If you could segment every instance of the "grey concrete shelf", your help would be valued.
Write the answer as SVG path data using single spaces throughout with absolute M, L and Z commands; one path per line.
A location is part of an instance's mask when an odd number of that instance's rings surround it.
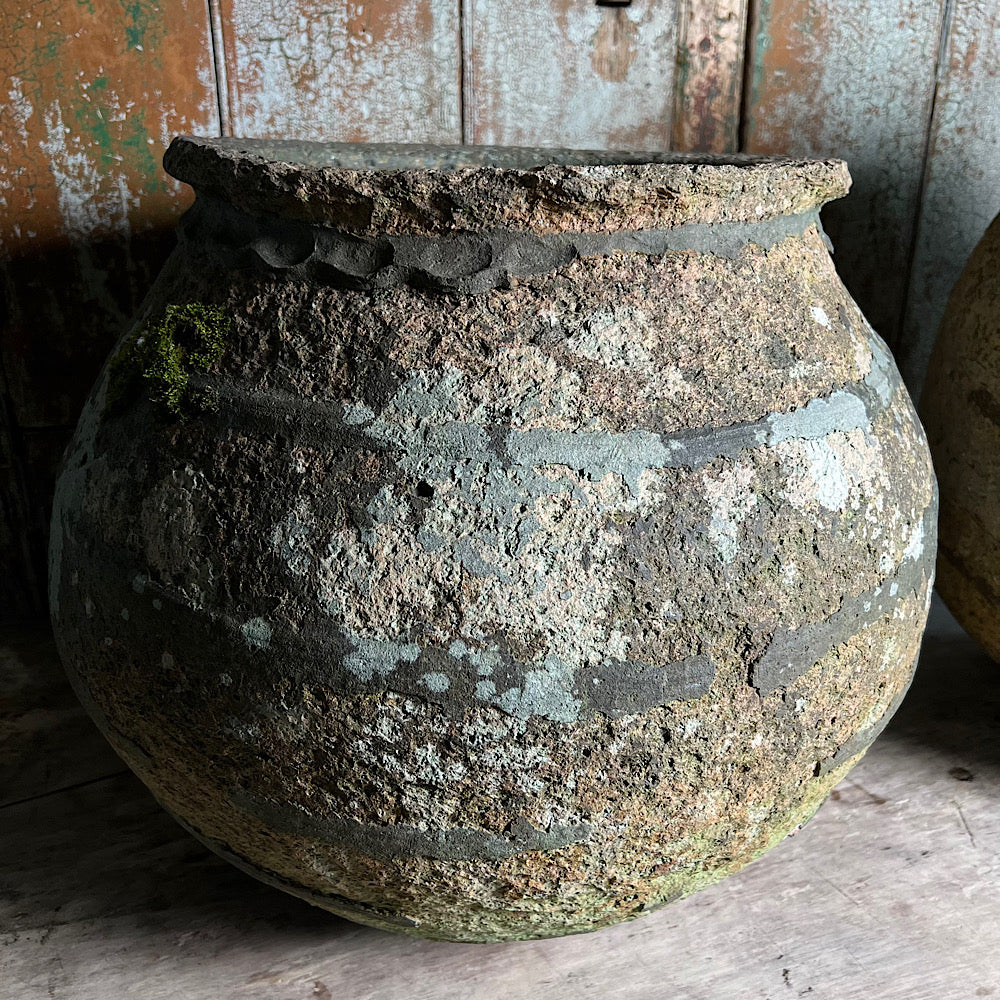
M 914 687 L 891 726 L 808 826 L 743 873 L 649 917 L 595 934 L 526 944 L 479 946 L 420 942 L 349 924 L 255 882 L 214 857 L 173 823 L 115 757 L 76 704 L 44 629 L 0 629 L 0 997 L 69 1000 L 403 1000 L 547 1000 L 809 998 L 813 1000 L 954 1000 L 1000 996 L 1000 667 L 990 662 L 936 604 Z

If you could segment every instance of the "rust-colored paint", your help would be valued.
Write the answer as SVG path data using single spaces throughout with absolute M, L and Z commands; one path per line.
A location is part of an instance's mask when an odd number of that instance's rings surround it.
M 465 57 L 465 113 L 467 142 L 601 148 L 663 149 L 670 147 L 678 0 L 616 8 L 570 0 L 545 0 L 537 4 L 513 5 L 482 0 L 463 0 L 463 33 Z
M 738 149 L 748 0 L 682 0 L 679 14 L 677 75 L 672 139 L 673 149 L 694 152 L 731 152 Z
M 218 132 L 218 121 L 206 10 L 199 0 L 160 6 L 137 2 L 125 6 L 107 1 L 50 0 L 18 13 L 0 12 L 0 31 L 5 41 L 4 62 L 3 146 L 0 150 L 0 181 L 4 201 L 0 227 L 0 251 L 10 278 L 16 276 L 4 342 L 4 363 L 19 426 L 44 426 L 74 421 L 96 366 L 141 289 L 131 286 L 142 264 L 134 259 L 135 242 L 151 231 L 170 226 L 189 199 L 180 186 L 161 171 L 159 161 L 165 143 L 177 132 Z M 55 267 L 42 280 L 38 270 Z M 93 356 L 82 348 L 92 342 Z
M 145 292 L 173 238 L 170 231 L 188 196 L 160 170 L 159 160 L 165 143 L 177 132 L 217 132 L 218 116 L 205 0 L 158 4 L 145 0 L 46 0 L 0 8 L 0 63 L 3 91 L 0 119 L 0 287 L 5 305 L 0 345 L 1 403 L 6 411 L 9 489 L 18 494 L 3 506 L 26 509 L 27 524 L 11 522 L 7 529 L 18 541 L 18 551 L 0 553 L 15 569 L 0 586 L 0 613 L 38 608 L 44 579 L 44 528 L 54 466 L 104 355 Z M 35 561 L 33 581 L 24 560 Z
M 850 197 L 825 209 L 823 217 L 837 250 L 838 270 L 873 324 L 895 347 L 906 293 L 906 275 L 919 197 L 925 147 L 934 90 L 935 68 L 944 0 L 891 0 L 885 3 L 859 5 L 848 0 L 760 0 L 753 26 L 753 62 L 745 125 L 746 151 L 841 157 L 848 161 L 855 182 Z
M 225 60 L 226 98 L 231 133 L 242 136 L 344 141 L 461 142 L 461 53 L 458 3 L 454 0 L 371 0 L 337 5 L 313 0 L 219 0 L 221 44 Z

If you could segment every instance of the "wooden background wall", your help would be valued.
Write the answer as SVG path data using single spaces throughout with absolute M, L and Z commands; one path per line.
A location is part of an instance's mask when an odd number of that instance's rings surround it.
M 968 254 L 1000 206 L 1000 32 L 996 0 L 638 0 L 618 5 L 590 0 L 394 0 L 361 0 L 339 4 L 292 0 L 38 0 L 4 3 L 0 18 L 0 438 L 0 618 L 44 611 L 46 525 L 55 467 L 97 368 L 172 246 L 171 227 L 190 195 L 158 168 L 164 145 L 177 133 L 725 151 L 737 150 L 845 157 L 855 178 L 854 192 L 823 214 L 843 277 L 868 316 L 894 349 L 913 392 L 917 392 L 945 299 Z

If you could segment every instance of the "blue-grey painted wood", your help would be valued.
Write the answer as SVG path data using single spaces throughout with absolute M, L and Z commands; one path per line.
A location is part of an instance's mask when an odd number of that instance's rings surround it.
M 914 395 L 919 394 L 938 326 L 955 282 L 991 220 L 1000 212 L 1000 18 L 995 0 L 955 0 L 942 54 L 913 260 L 899 352 L 903 374 Z

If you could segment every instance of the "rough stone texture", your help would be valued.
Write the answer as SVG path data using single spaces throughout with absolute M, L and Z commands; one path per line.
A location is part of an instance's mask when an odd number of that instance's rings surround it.
M 963 627 L 980 642 L 993 659 L 1000 661 L 1000 217 L 996 218 L 975 249 L 950 298 L 931 359 L 921 404 L 941 489 L 941 541 L 937 567 L 939 592 Z
M 83 700 L 117 749 L 169 809 L 210 846 L 256 875 L 355 920 L 426 936 L 470 941 L 540 937 L 588 930 L 639 915 L 738 870 L 808 818 L 883 726 L 908 686 L 925 621 L 935 547 L 936 491 L 923 434 L 888 353 L 839 283 L 816 219 L 760 228 L 756 222 L 805 211 L 806 177 L 842 176 L 842 166 L 746 161 L 649 167 L 685 171 L 712 205 L 709 227 L 688 216 L 642 215 L 645 228 L 631 233 L 617 215 L 599 230 L 588 202 L 558 208 L 565 228 L 587 231 L 563 259 L 539 261 L 535 208 L 517 223 L 517 201 L 503 203 L 510 225 L 498 236 L 490 200 L 552 167 L 380 172 L 298 166 L 318 186 L 449 185 L 483 216 L 464 215 L 462 246 L 508 252 L 524 266 L 497 268 L 474 292 L 453 287 L 455 257 L 428 223 L 390 283 L 346 281 L 343 247 L 397 246 L 316 225 L 283 227 L 204 198 L 124 345 L 176 303 L 205 302 L 230 318 L 230 341 L 217 365 L 188 383 L 208 403 L 172 423 L 140 394 L 129 407 L 106 407 L 106 374 L 95 387 L 59 483 L 53 523 L 51 607 L 62 654 Z M 239 169 L 252 195 L 285 170 L 247 159 Z M 626 204 L 630 167 L 572 168 L 612 177 Z M 766 192 L 757 221 L 741 218 L 748 191 Z M 457 270 L 480 275 L 475 253 Z
M 428 233 L 511 228 L 539 233 L 637 230 L 689 222 L 752 221 L 808 210 L 848 192 L 849 176 L 844 161 L 652 152 L 634 153 L 484 146 L 414 146 L 180 137 L 172 142 L 163 160 L 166 171 L 202 192 L 219 196 L 245 210 L 328 224 L 351 234 Z

